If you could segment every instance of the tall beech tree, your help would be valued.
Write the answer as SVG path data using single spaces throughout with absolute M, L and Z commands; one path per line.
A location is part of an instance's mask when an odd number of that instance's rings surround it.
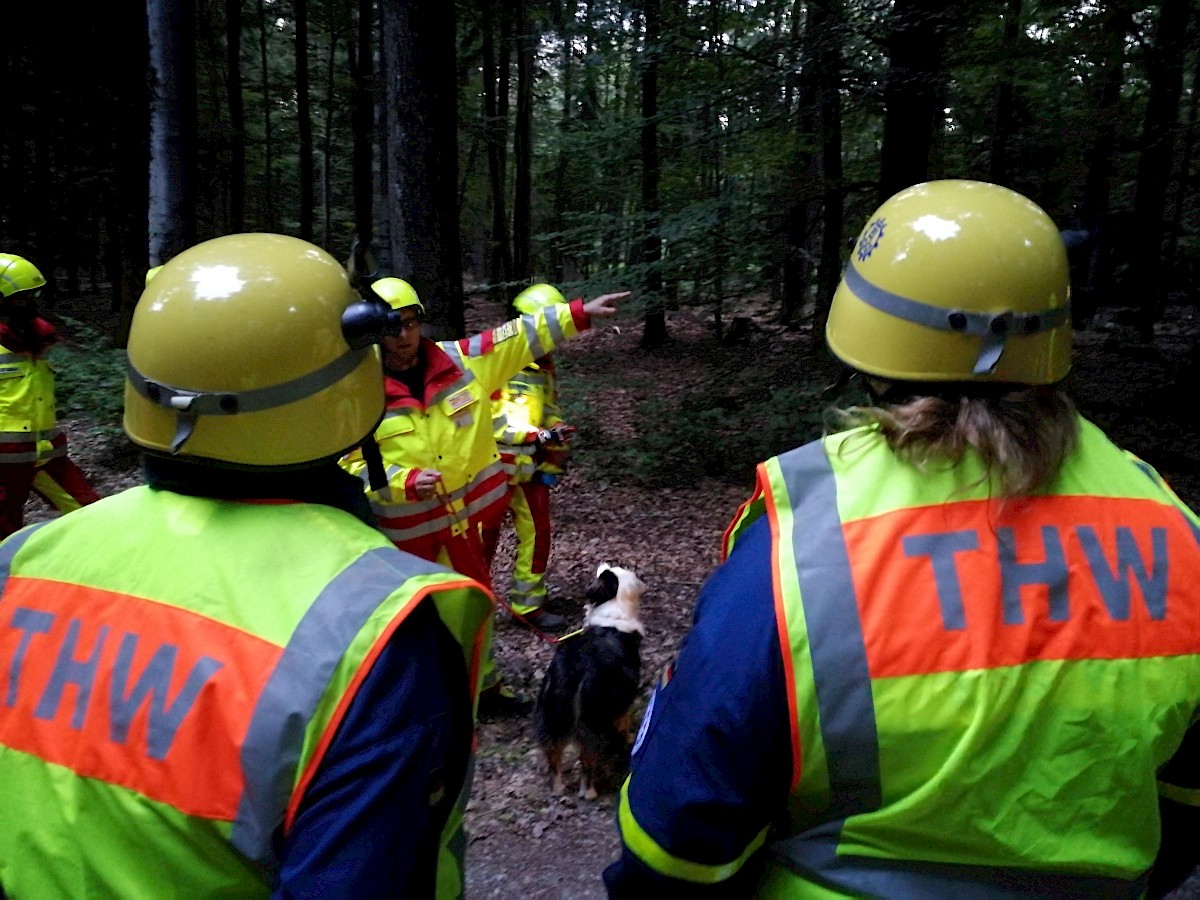
M 195 202 L 196 104 L 195 11 L 192 4 L 160 0 L 146 0 L 153 93 L 150 130 L 149 265 L 154 266 L 164 263 L 195 242 Z
M 387 202 L 389 207 L 392 270 L 410 281 L 423 301 L 432 333 L 440 338 L 461 336 L 465 329 L 461 271 L 461 248 L 457 215 L 457 113 L 454 6 L 441 0 L 412 0 L 382 6 L 382 51 L 386 61 L 387 152 L 390 162 Z

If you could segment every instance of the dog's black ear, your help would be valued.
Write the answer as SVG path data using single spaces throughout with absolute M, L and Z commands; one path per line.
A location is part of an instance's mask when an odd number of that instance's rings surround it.
M 617 596 L 619 581 L 616 573 L 611 570 L 604 570 L 595 578 L 586 590 L 585 599 L 589 602 L 596 605 L 613 599 Z

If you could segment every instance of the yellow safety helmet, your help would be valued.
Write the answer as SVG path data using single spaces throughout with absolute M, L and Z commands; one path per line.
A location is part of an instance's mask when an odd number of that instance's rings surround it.
M 46 280 L 38 268 L 26 259 L 14 254 L 0 253 L 0 296 L 8 298 L 15 294 L 26 291 L 34 291 L 34 298 L 40 293 L 40 289 L 46 284 Z
M 370 286 L 372 291 L 386 302 L 394 310 L 415 306 L 424 312 L 424 307 L 415 290 L 408 282 L 396 277 L 386 277 L 372 282 Z
M 531 315 L 545 306 L 567 302 L 564 297 L 554 286 L 547 284 L 535 284 L 524 290 L 513 299 L 512 304 L 515 309 L 522 313 Z
M 369 437 L 383 415 L 384 395 L 381 359 L 372 337 L 348 340 L 342 322 L 375 305 L 362 303 L 342 266 L 325 251 L 301 239 L 275 234 L 235 234 L 206 241 L 174 257 L 155 274 L 135 308 L 129 335 L 124 427 L 131 440 L 143 448 L 247 469 L 287 467 L 336 458 Z
M 870 219 L 859 237 L 832 302 L 825 336 L 831 351 L 851 368 L 888 379 L 923 382 L 994 382 L 1039 385 L 1060 382 L 1069 372 L 1072 340 L 1067 254 L 1057 226 L 1042 209 L 1021 194 L 993 184 L 967 180 L 943 180 L 914 185 L 889 198 Z

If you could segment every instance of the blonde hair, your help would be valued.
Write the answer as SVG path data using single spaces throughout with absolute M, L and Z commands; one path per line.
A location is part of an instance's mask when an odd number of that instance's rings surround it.
M 1077 410 L 1072 400 L 1057 386 L 1018 387 L 993 393 L 971 393 L 969 388 L 934 393 L 941 385 L 922 395 L 920 386 L 905 385 L 911 392 L 894 402 L 882 401 L 877 405 L 837 410 L 836 417 L 845 427 L 872 426 L 898 457 L 920 468 L 935 462 L 960 463 L 968 449 L 976 451 L 985 468 L 984 479 L 993 479 L 1002 498 L 1029 495 L 1051 483 L 1077 444 L 1079 432 Z

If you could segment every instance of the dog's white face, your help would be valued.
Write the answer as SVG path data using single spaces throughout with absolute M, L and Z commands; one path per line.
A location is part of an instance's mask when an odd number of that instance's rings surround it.
M 618 585 L 615 599 L 631 605 L 633 609 L 637 609 L 641 596 L 645 590 L 645 586 L 636 573 L 629 569 L 609 565 L 608 563 L 602 563 L 597 567 L 596 574 L 597 579 L 603 572 L 608 571 L 616 576 Z

